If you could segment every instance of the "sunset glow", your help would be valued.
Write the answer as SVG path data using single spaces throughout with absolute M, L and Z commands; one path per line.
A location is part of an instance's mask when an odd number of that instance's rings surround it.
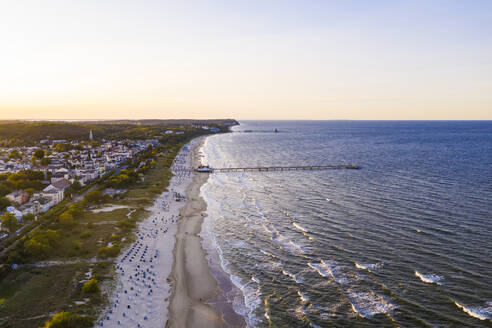
M 0 119 L 220 118 L 229 117 L 240 119 L 492 119 L 492 45 L 490 37 L 492 31 L 491 4 L 486 1 L 461 2 L 453 1 L 372 1 L 368 2 L 310 1 L 181 2 L 153 1 L 26 1 L 3 1 L 0 8 L 2 51 L 0 66 Z

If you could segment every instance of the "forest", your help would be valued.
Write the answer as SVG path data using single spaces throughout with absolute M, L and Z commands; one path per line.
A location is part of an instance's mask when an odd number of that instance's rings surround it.
M 217 127 L 223 130 L 225 125 L 234 125 L 238 123 L 234 120 L 144 120 L 140 121 L 109 121 L 87 122 L 38 122 L 16 121 L 0 121 L 0 146 L 16 146 L 24 144 L 33 144 L 43 139 L 62 140 L 88 140 L 91 129 L 95 140 L 107 139 L 105 140 L 130 139 L 139 139 L 160 138 L 167 139 L 164 133 L 167 129 L 178 131 L 187 131 L 192 130 L 193 124 L 204 124 Z

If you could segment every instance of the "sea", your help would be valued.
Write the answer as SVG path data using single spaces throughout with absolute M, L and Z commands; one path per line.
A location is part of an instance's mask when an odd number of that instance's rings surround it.
M 356 164 L 360 170 L 342 169 L 306 171 L 212 173 L 200 192 L 207 204 L 207 214 L 202 233 L 209 251 L 217 254 L 215 264 L 226 273 L 238 292 L 229 291 L 226 296 L 250 327 L 492 327 L 492 121 L 241 121 L 231 132 L 208 137 L 201 150 L 203 163 L 215 167 L 247 167 Z

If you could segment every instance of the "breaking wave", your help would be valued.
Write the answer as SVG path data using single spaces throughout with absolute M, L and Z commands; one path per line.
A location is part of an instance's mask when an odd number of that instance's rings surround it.
M 363 317 L 368 318 L 372 317 L 378 314 L 389 314 L 397 307 L 391 303 L 383 297 L 372 292 L 349 292 L 347 296 L 349 298 L 353 311 Z
M 420 272 L 416 271 L 415 272 L 415 276 L 416 276 L 422 281 L 426 283 L 432 283 L 436 284 L 441 285 L 440 281 L 444 279 L 442 278 L 444 277 L 433 274 L 421 274 Z
M 492 302 L 488 302 L 487 301 L 486 306 L 480 307 L 468 307 L 456 301 L 454 301 L 455 305 L 469 315 L 480 320 L 484 320 L 491 319 L 492 315 Z
M 304 282 L 304 280 L 297 275 L 294 274 L 284 269 L 283 268 L 282 272 L 284 275 L 289 277 L 297 283 L 300 284 Z
M 383 263 L 381 262 L 376 263 L 372 264 L 364 264 L 356 262 L 355 261 L 355 266 L 357 269 L 366 270 L 371 272 L 374 270 L 383 266 Z
M 336 282 L 340 284 L 345 284 L 347 281 L 344 277 L 340 277 L 338 273 L 338 269 L 335 265 L 330 262 L 322 260 L 320 260 L 320 263 L 308 263 L 308 266 L 317 272 L 320 276 L 328 278 L 331 278 Z

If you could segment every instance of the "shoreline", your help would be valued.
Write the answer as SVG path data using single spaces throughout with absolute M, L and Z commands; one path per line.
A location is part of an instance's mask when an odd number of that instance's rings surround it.
M 110 303 L 108 308 L 103 311 L 104 315 L 95 326 L 103 326 L 116 327 L 128 324 L 136 326 L 160 327 L 168 320 L 170 297 L 172 289 L 169 279 L 173 265 L 174 255 L 175 237 L 178 227 L 177 223 L 180 210 L 189 201 L 177 202 L 172 195 L 176 192 L 182 195 L 191 183 L 193 174 L 181 169 L 191 166 L 190 157 L 192 153 L 189 149 L 200 143 L 201 137 L 192 140 L 183 147 L 174 160 L 171 170 L 174 174 L 170 181 L 167 191 L 162 192 L 147 209 L 150 213 L 147 218 L 137 224 L 136 240 L 123 251 L 115 261 L 116 273 L 116 285 L 109 298 Z
M 227 273 L 221 268 L 218 258 L 218 254 L 209 240 L 211 231 L 204 229 L 207 215 L 207 203 L 201 195 L 201 188 L 207 182 L 209 175 L 186 171 L 185 169 L 198 166 L 201 161 L 200 151 L 206 139 L 205 135 L 192 140 L 183 147 L 176 157 L 171 168 L 174 175 L 171 179 L 167 191 L 162 192 L 146 210 L 150 211 L 148 217 L 138 223 L 134 242 L 119 255 L 115 262 L 116 283 L 109 297 L 109 303 L 96 325 L 114 327 L 130 324 L 139 327 L 240 327 L 246 327 L 245 318 L 234 311 L 233 300 L 229 299 L 230 293 L 235 287 Z M 174 192 L 184 196 L 184 201 L 175 201 Z
M 173 252 L 174 256 L 173 268 L 171 273 L 172 291 L 169 309 L 169 318 L 167 326 L 174 327 L 246 327 L 245 319 L 235 312 L 231 303 L 226 299 L 224 287 L 230 278 L 224 273 L 219 273 L 225 278 L 220 280 L 217 274 L 217 268 L 212 267 L 208 257 L 212 256 L 205 248 L 202 234 L 207 205 L 200 193 L 201 187 L 207 182 L 209 175 L 193 173 L 192 181 L 188 186 L 186 192 L 187 200 L 185 206 L 181 208 L 178 223 L 175 247 Z M 193 148 L 190 153 L 192 167 L 200 165 L 200 150 L 206 138 L 202 138 Z

